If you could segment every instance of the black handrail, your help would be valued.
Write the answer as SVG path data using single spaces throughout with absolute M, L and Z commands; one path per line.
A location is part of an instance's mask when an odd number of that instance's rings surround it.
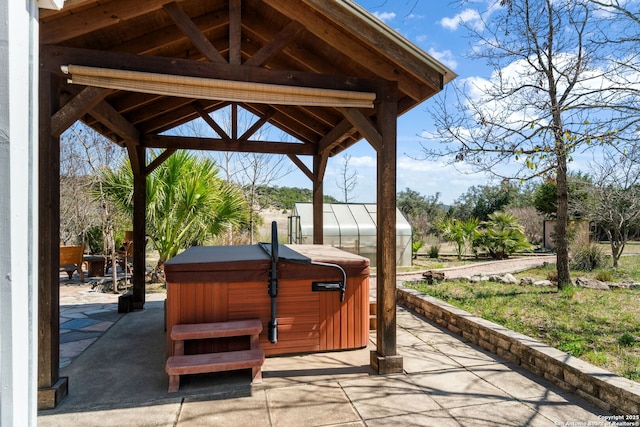
M 268 293 L 271 298 L 271 318 L 268 327 L 268 339 L 273 344 L 277 343 L 278 335 L 277 308 L 278 283 L 277 270 L 277 265 L 279 258 L 279 248 L 277 226 L 277 222 L 273 220 L 271 231 L 271 244 L 265 243 L 259 243 L 259 245 L 266 253 L 270 255 L 271 263 L 268 280 Z M 338 269 L 342 275 L 342 280 L 334 281 L 317 281 L 312 282 L 312 291 L 340 291 L 340 302 L 344 301 L 347 279 L 345 270 L 338 264 L 314 261 L 307 257 L 301 255 L 296 252 L 285 250 L 283 259 L 292 262 L 328 267 Z M 285 245 L 283 248 L 287 249 Z
M 272 223 L 271 250 L 271 267 L 269 277 L 268 291 L 271 298 L 271 319 L 268 326 L 268 338 L 270 342 L 274 344 L 277 343 L 278 330 L 277 315 L 277 311 L 276 307 L 277 303 L 277 290 L 278 284 L 277 273 L 278 251 L 278 241 L 277 224 L 275 220 Z

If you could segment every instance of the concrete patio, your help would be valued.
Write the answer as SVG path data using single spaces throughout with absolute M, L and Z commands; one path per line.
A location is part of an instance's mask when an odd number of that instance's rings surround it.
M 116 322 L 70 359 L 60 375 L 69 377 L 69 394 L 55 410 L 39 411 L 38 424 L 44 426 L 394 426 L 542 426 L 565 425 L 606 425 L 601 417 L 608 414 L 495 356 L 465 342 L 405 309 L 398 307 L 398 350 L 404 359 L 404 374 L 375 375 L 369 366 L 369 351 L 375 347 L 375 334 L 368 348 L 354 351 L 267 358 L 263 368 L 263 383 L 251 385 L 249 371 L 182 377 L 180 392 L 167 394 L 168 378 L 164 371 L 165 347 L 162 294 L 150 294 L 144 310 L 112 317 L 107 312 L 117 310 L 116 295 L 97 294 L 95 298 L 107 300 L 97 309 L 87 292 L 84 297 L 61 299 L 61 306 L 73 306 L 74 319 L 84 318 L 90 331 L 76 331 L 80 342 L 83 333 L 106 327 L 105 321 Z

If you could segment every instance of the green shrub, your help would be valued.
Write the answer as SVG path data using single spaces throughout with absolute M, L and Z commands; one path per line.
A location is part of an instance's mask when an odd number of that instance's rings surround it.
M 436 259 L 439 257 L 439 253 L 440 247 L 439 245 L 431 245 L 429 249 L 429 258 Z
M 575 357 L 580 357 L 585 351 L 585 340 L 578 337 L 574 337 L 574 339 L 561 343 L 558 347 L 559 350 L 564 351 L 570 354 Z
M 578 287 L 574 286 L 564 286 L 560 291 L 561 295 L 567 298 L 568 299 L 572 299 L 578 291 Z
M 636 340 L 634 336 L 628 332 L 626 332 L 621 336 L 619 337 L 618 342 L 621 346 L 626 347 L 630 347 L 636 344 Z
M 595 274 L 595 279 L 604 282 L 612 282 L 613 280 L 613 276 L 611 272 L 607 270 L 600 270 Z
M 414 260 L 416 257 L 418 252 L 424 245 L 424 241 L 420 240 L 417 240 L 412 242 L 412 253 Z
M 104 248 L 104 238 L 103 231 L 102 227 L 93 225 L 87 229 L 86 234 L 86 242 L 89 247 L 89 252 L 92 254 L 101 254 L 105 253 Z
M 603 250 L 595 244 L 590 243 L 575 250 L 570 260 L 570 267 L 573 269 L 583 271 L 591 271 L 597 268 L 604 266 L 606 258 Z
M 599 351 L 591 351 L 584 354 L 583 357 L 585 359 L 589 362 L 596 365 L 601 366 L 607 366 L 611 361 L 607 354 Z

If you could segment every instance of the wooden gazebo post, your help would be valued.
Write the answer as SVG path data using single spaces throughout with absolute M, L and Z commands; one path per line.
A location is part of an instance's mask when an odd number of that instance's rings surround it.
M 324 226 L 323 221 L 323 179 L 327 161 L 326 156 L 317 153 L 313 158 L 313 187 L 312 191 L 313 201 L 313 244 L 323 244 L 323 230 Z
M 59 98 L 57 81 L 49 72 L 40 71 L 39 101 L 39 190 L 38 194 L 39 214 L 38 232 L 40 237 L 38 251 L 38 339 L 40 348 L 38 352 L 38 407 L 42 409 L 52 408 L 68 394 L 68 379 L 59 377 L 59 344 L 60 340 L 59 319 L 59 282 L 58 277 L 59 251 L 60 195 L 59 187 L 60 177 L 60 139 L 58 135 L 52 135 L 52 114 L 58 110 Z
M 146 244 L 146 178 L 147 174 L 145 168 L 145 148 L 137 145 L 135 158 L 139 165 L 134 169 L 133 230 L 133 243 L 134 247 L 133 258 L 133 294 L 132 309 L 137 310 L 143 309 L 145 302 Z
M 397 139 L 396 135 L 397 127 L 397 82 L 388 82 L 387 86 L 381 95 L 381 101 L 378 117 L 378 128 L 381 138 L 377 156 L 377 287 L 377 331 L 376 335 L 377 343 L 377 349 L 371 352 L 371 365 L 379 374 L 400 373 L 403 369 L 403 361 L 401 356 L 397 355 L 396 342 L 396 262 L 395 258 L 396 236 L 396 185 Z

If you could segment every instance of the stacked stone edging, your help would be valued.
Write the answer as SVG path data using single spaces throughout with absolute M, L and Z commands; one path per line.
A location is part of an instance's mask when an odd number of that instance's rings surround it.
M 465 311 L 414 290 L 399 285 L 397 291 L 397 302 L 411 310 L 426 317 L 452 332 L 483 348 L 548 380 L 564 390 L 572 392 L 600 408 L 614 414 L 635 415 L 640 414 L 640 384 L 595 366 L 517 332 L 475 316 Z

